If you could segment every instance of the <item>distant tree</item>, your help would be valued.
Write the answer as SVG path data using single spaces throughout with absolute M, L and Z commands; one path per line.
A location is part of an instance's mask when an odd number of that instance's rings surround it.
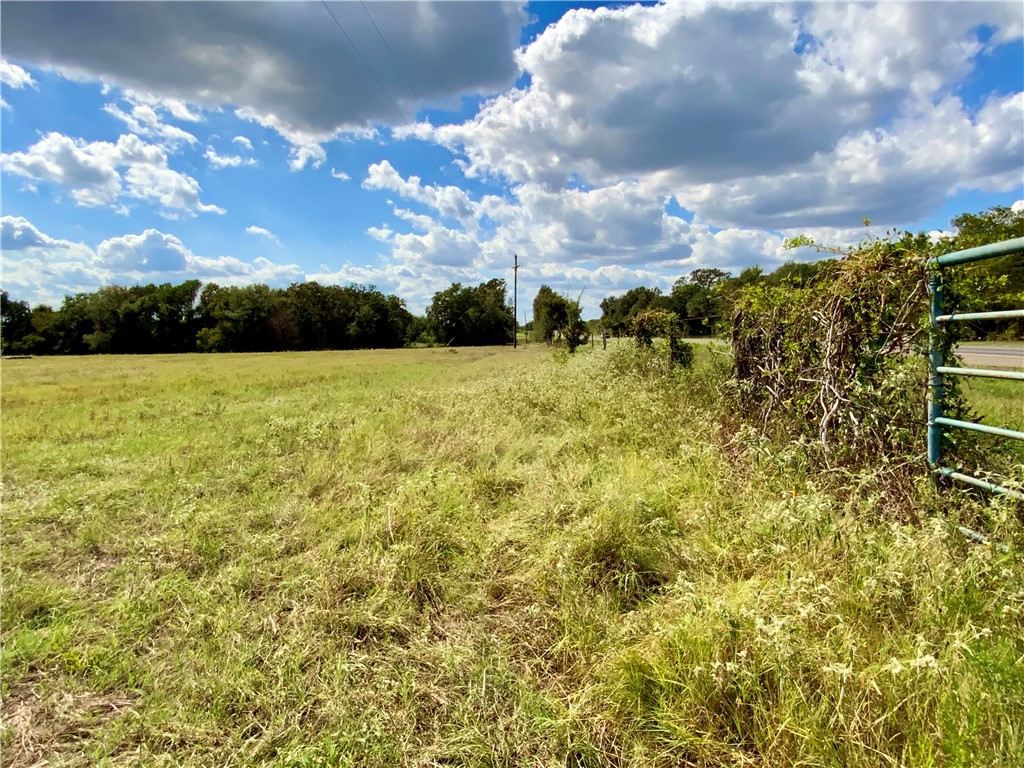
M 505 344 L 511 341 L 514 324 L 511 307 L 506 303 L 506 288 L 504 280 L 494 279 L 474 287 L 465 287 L 460 283 L 454 283 L 447 289 L 435 294 L 427 311 L 427 318 L 431 325 L 435 337 L 439 342 L 456 346 Z
M 951 223 L 955 231 L 952 244 L 955 251 L 1024 236 L 1024 209 L 1015 211 L 1005 206 L 995 206 L 989 210 L 975 214 L 964 213 L 952 219 Z
M 27 351 L 24 347 L 26 337 L 32 335 L 33 329 L 31 322 L 32 312 L 27 302 L 11 300 L 7 291 L 1 291 L 0 296 L 0 347 L 5 352 L 20 352 Z
M 413 316 L 406 310 L 404 301 L 394 296 L 386 296 L 372 286 L 352 286 L 342 290 L 347 290 L 356 309 L 352 320 L 347 327 L 348 343 L 355 348 L 395 348 L 404 344 Z
M 768 285 L 777 285 L 788 284 L 803 287 L 818 273 L 821 262 L 802 262 L 788 261 L 764 278 L 764 282 Z
M 469 344 L 465 318 L 468 313 L 471 300 L 471 289 L 463 287 L 461 283 L 456 282 L 446 289 L 435 294 L 427 311 L 427 317 L 431 324 L 435 336 L 441 344 L 452 345 Z
M 198 295 L 201 284 L 199 280 L 192 279 L 178 285 L 167 283 L 157 286 L 150 295 L 149 306 L 153 319 L 153 351 L 163 353 L 188 352 L 196 350 L 195 338 L 198 331 L 199 314 L 198 309 Z
M 316 282 L 303 282 L 290 285 L 285 292 L 285 298 L 291 308 L 291 313 L 296 325 L 298 335 L 297 348 L 305 350 L 318 350 L 344 347 L 345 329 L 350 321 L 350 312 L 338 292 L 337 287 L 324 286 Z
M 565 320 L 561 332 L 570 354 L 574 353 L 576 349 L 586 343 L 590 335 L 590 329 L 588 325 L 582 318 L 582 310 L 580 298 L 573 300 L 565 300 Z
M 58 312 L 48 305 L 40 304 L 33 309 L 31 319 L 32 332 L 22 340 L 23 351 L 35 354 L 51 354 L 57 351 L 55 330 L 60 318 Z
M 85 354 L 91 351 L 84 337 L 94 331 L 94 325 L 90 316 L 90 303 L 91 295 L 87 293 L 79 293 L 73 296 L 66 296 L 55 314 L 50 330 L 52 337 L 53 350 L 59 354 Z
M 709 291 L 714 285 L 730 278 L 731 274 L 723 270 L 716 268 L 701 268 L 693 271 L 688 277 L 688 281 Z
M 976 310 L 1003 310 L 1018 309 L 1024 305 L 1024 254 L 1018 253 L 967 265 L 952 272 L 953 290 L 976 299 Z M 964 213 L 951 220 L 955 231 L 952 237 L 943 238 L 936 246 L 939 252 L 949 252 L 1024 237 L 1024 210 L 1015 211 L 1005 206 L 997 206 L 976 214 Z M 979 320 L 970 324 L 976 338 L 995 337 L 1024 338 L 1024 320 Z
M 222 287 L 210 283 L 204 288 L 200 297 L 200 310 L 204 326 L 197 336 L 197 344 L 200 351 L 254 352 L 259 351 L 272 351 L 294 348 L 298 340 L 298 327 L 285 300 L 283 291 L 273 290 L 262 284 L 240 287 Z
M 735 279 L 739 285 L 744 286 L 756 284 L 763 278 L 763 271 L 761 267 L 757 265 L 753 265 L 742 270 L 739 276 Z
M 115 285 L 102 288 L 86 296 L 84 306 L 86 321 L 91 326 L 83 339 L 89 351 L 96 352 L 126 354 L 184 351 L 194 348 L 189 334 L 194 336 L 194 299 L 199 286 L 199 281 L 190 281 L 180 286 L 165 284 L 160 286 L 150 285 L 124 287 Z
M 405 343 L 411 345 L 431 345 L 436 343 L 436 339 L 433 333 L 433 328 L 429 320 L 425 317 L 414 316 L 407 327 Z
M 568 300 L 546 285 L 542 285 L 533 303 L 534 328 L 537 336 L 547 342 L 551 342 L 556 332 L 560 332 L 567 324 L 570 309 Z
M 976 214 L 964 213 L 951 220 L 956 234 L 945 243 L 948 250 L 960 250 L 1016 238 L 1024 237 L 1024 209 L 1016 211 L 1004 206 L 995 206 L 987 211 Z M 1008 292 L 1024 291 L 1024 254 L 1019 253 L 977 263 L 972 267 L 975 271 L 996 277 L 1006 275 L 1003 288 Z
M 608 297 L 601 302 L 602 320 L 604 327 L 620 333 L 628 330 L 633 317 L 637 314 L 651 307 L 661 298 L 661 291 L 657 288 L 649 288 L 641 286 L 630 290 L 620 297 Z

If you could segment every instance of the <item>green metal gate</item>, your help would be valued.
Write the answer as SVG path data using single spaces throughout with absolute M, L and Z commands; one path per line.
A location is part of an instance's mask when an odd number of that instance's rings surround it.
M 933 269 L 930 281 L 930 319 L 931 327 L 929 357 L 930 370 L 927 445 L 928 462 L 936 474 L 949 477 L 992 492 L 1024 500 L 1024 492 L 998 485 L 960 472 L 942 465 L 944 429 L 964 429 L 1012 439 L 1024 440 L 1024 432 L 959 420 L 945 418 L 942 411 L 945 375 L 1007 379 L 1024 382 L 1024 372 L 1003 370 L 977 369 L 945 365 L 943 338 L 944 329 L 950 323 L 986 319 L 1024 318 L 1024 308 L 1014 310 L 966 313 L 947 313 L 943 305 L 943 268 L 1024 252 L 1024 237 L 1011 240 L 956 252 L 930 259 L 928 265 Z M 1024 408 L 1024 392 L 1022 392 L 1022 408 Z

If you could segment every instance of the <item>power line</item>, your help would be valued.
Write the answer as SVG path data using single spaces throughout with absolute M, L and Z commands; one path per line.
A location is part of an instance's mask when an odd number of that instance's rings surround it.
M 377 84 L 396 110 L 409 130 L 412 137 L 419 143 L 425 154 L 435 167 L 448 185 L 453 186 L 447 176 L 427 150 L 426 146 L 416 134 L 413 128 L 396 101 L 377 76 L 372 67 L 356 45 L 341 23 L 330 8 L 325 0 L 321 0 L 322 4 L 366 68 Z
M 397 56 L 388 43 L 369 11 L 363 0 L 360 0 L 360 4 L 385 47 L 395 64 L 399 74 L 415 97 L 422 112 L 426 113 L 427 109 L 415 88 L 405 75 L 403 68 Z M 449 148 L 443 144 L 439 144 L 449 155 L 453 164 L 465 178 L 456 158 Z

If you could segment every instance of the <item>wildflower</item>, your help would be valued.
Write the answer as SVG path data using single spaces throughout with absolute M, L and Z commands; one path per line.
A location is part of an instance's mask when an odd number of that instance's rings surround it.
M 822 671 L 828 674 L 835 674 L 844 678 L 849 676 L 854 671 L 851 665 L 837 663 L 833 663 L 823 667 Z
M 936 667 L 936 660 L 934 656 L 930 654 L 926 654 L 910 661 L 910 665 L 915 668 L 919 668 Z
M 892 656 L 886 666 L 883 668 L 894 676 L 902 674 L 906 668 L 900 660 Z

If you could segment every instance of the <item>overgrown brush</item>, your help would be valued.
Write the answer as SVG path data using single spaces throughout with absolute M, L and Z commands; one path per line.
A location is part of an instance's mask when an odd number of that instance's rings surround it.
M 912 240 L 897 241 L 871 241 L 839 260 L 828 262 L 807 285 L 753 286 L 744 292 L 737 303 L 732 336 L 737 410 L 763 433 L 782 441 L 801 440 L 813 465 L 839 471 L 840 484 L 849 482 L 850 472 L 879 469 L 878 484 L 902 492 L 924 473 L 927 368 L 923 363 L 929 336 L 926 256 Z M 944 400 L 944 413 L 954 418 L 969 418 L 968 410 L 954 382 L 949 383 Z M 964 453 L 972 439 L 958 435 Z M 947 336 L 945 342 L 947 355 L 954 338 Z
M 677 316 L 668 310 L 645 310 L 638 313 L 631 321 L 632 340 L 623 345 L 619 344 L 612 350 L 611 365 L 616 375 L 623 378 L 637 377 L 649 381 L 655 381 L 665 377 L 678 378 L 681 373 L 692 368 L 694 360 L 693 345 L 681 340 L 682 332 Z

